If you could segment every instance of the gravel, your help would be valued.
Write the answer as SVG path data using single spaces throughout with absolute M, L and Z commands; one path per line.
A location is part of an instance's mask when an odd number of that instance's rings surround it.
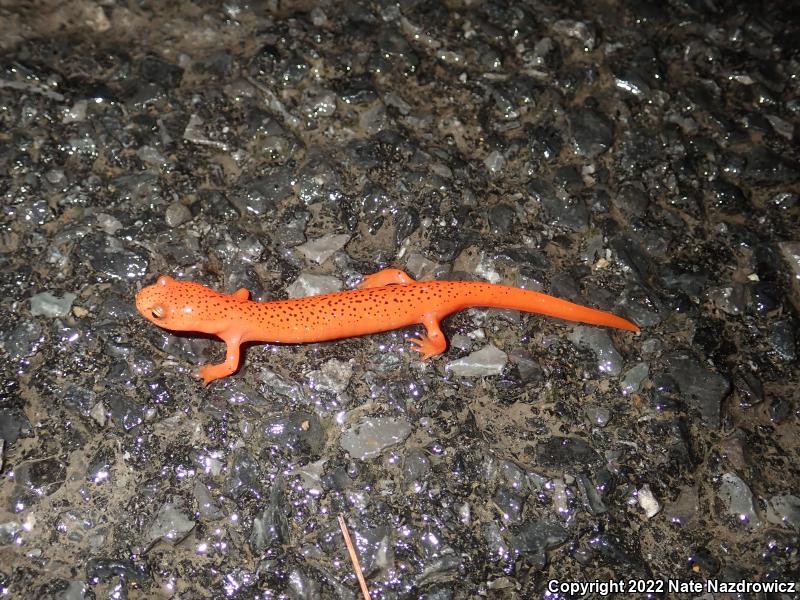
M 331 3 L 134 3 L 43 0 L 32 10 L 12 1 L 0 11 L 0 501 L 0 588 L 7 597 L 75 598 L 360 598 L 360 590 L 336 518 L 345 517 L 374 598 L 551 598 L 547 582 L 643 579 L 797 581 L 800 472 L 798 336 L 800 332 L 800 64 L 796 10 L 790 1 L 758 5 L 709 2 L 567 4 L 555 2 Z M 206 387 L 194 376 L 198 365 L 221 360 L 222 343 L 205 336 L 167 334 L 141 319 L 132 303 L 135 293 L 162 273 L 229 292 L 245 287 L 259 301 L 351 289 L 367 274 L 391 265 L 418 277 L 484 280 L 533 289 L 620 314 L 643 327 L 639 335 L 506 311 L 471 309 L 444 320 L 447 353 L 423 363 L 409 345 L 420 327 L 307 346 L 249 344 L 239 373 Z

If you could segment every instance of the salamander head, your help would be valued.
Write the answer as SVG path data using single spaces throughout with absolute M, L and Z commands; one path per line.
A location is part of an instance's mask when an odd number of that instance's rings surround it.
M 136 296 L 136 306 L 141 315 L 153 323 L 163 328 L 174 331 L 192 331 L 210 333 L 221 307 L 226 297 L 197 283 L 181 281 L 177 281 L 167 276 L 160 276 L 155 284 L 143 288 Z

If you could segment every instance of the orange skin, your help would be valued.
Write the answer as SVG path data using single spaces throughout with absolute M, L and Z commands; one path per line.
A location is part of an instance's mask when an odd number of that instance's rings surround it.
M 420 352 L 423 360 L 445 352 L 447 343 L 439 322 L 449 314 L 471 307 L 505 308 L 546 315 L 573 321 L 639 332 L 639 327 L 627 320 L 610 313 L 586 307 L 537 292 L 488 283 L 463 281 L 416 281 L 401 270 L 386 269 L 366 277 L 358 289 L 297 299 L 267 302 L 251 302 L 249 292 L 243 288 L 231 294 L 218 293 L 202 285 L 161 276 L 155 284 L 144 288 L 136 296 L 136 307 L 146 319 L 167 330 L 186 332 L 200 332 L 220 337 L 227 345 L 225 362 L 202 366 L 199 373 L 205 384 L 234 373 L 240 367 L 240 345 L 247 342 L 297 343 L 319 342 L 382 332 L 419 324 L 425 326 L 426 334 L 411 340 L 414 350 Z

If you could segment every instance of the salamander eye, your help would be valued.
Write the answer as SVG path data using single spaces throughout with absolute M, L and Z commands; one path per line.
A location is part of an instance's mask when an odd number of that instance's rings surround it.
M 151 313 L 154 318 L 156 319 L 160 319 L 164 317 L 165 312 L 163 307 L 161 306 L 156 306 L 151 309 Z

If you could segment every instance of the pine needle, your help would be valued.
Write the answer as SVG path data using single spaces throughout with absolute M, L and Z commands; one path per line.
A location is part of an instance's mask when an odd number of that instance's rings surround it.
M 349 534 L 344 516 L 340 513 L 338 516 L 338 520 L 350 558 L 364 598 L 366 600 L 371 600 L 370 594 L 352 542 Z

